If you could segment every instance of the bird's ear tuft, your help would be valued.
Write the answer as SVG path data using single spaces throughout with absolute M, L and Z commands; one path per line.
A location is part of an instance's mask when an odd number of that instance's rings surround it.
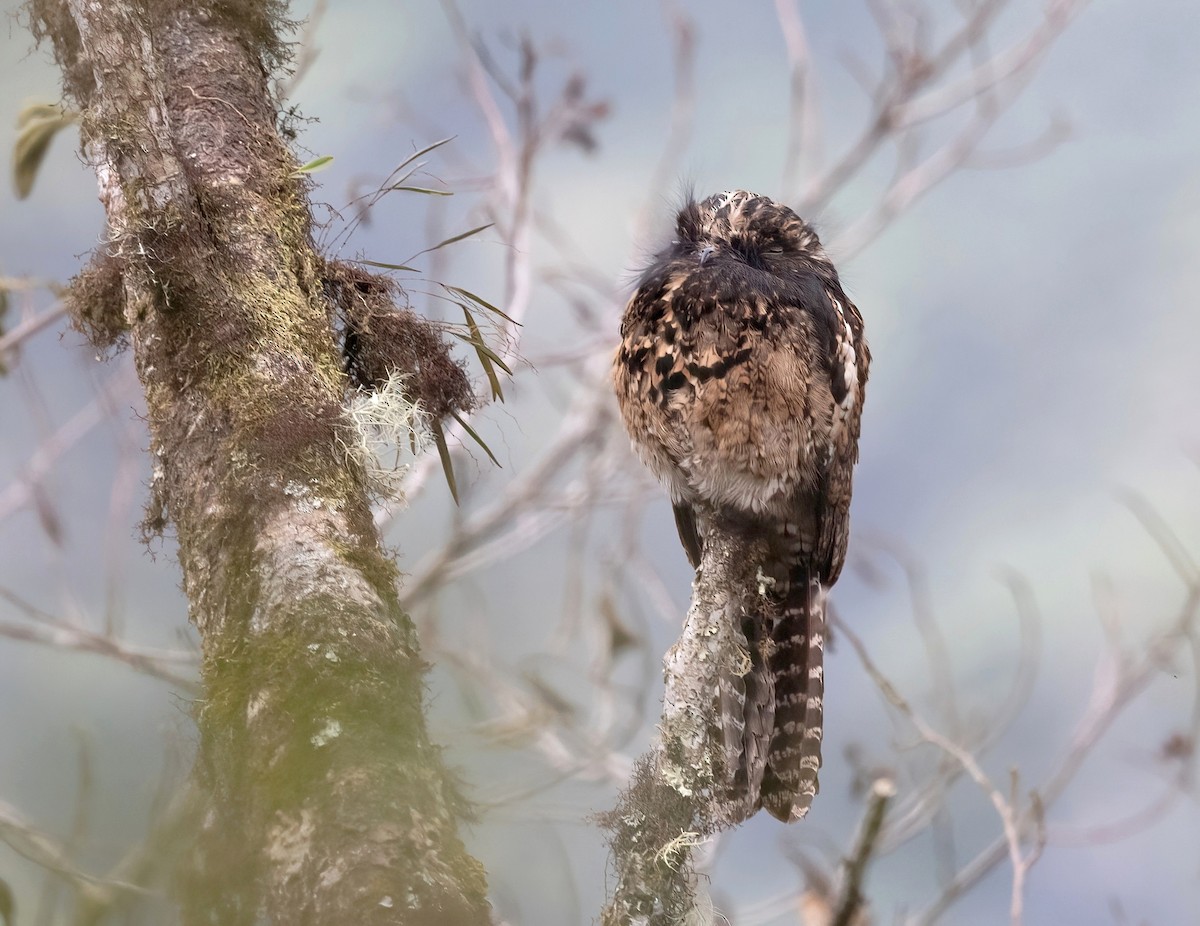
M 702 227 L 701 218 L 701 213 L 695 191 L 694 181 L 688 177 L 680 180 L 673 198 L 677 204 L 676 211 L 676 240 L 685 243 L 695 243 L 699 238 Z
M 676 228 L 678 240 L 682 242 L 697 242 L 701 235 L 702 225 L 700 205 L 690 196 L 679 210 L 677 217 Z

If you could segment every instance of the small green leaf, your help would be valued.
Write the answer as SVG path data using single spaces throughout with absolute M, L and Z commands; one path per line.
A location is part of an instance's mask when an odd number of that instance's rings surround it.
M 310 174 L 325 168 L 335 159 L 330 155 L 326 155 L 317 158 L 291 172 L 289 176 L 295 178 L 303 175 Z
M 451 457 L 440 422 L 432 421 L 431 426 L 449 490 L 456 505 L 460 504 Z
M 456 412 L 451 412 L 452 416 L 464 430 L 484 451 L 491 460 L 498 468 L 502 468 L 494 454 L 483 440 L 467 422 L 467 421 Z
M 388 191 L 406 191 L 428 195 L 445 196 L 451 196 L 454 194 L 450 191 L 440 190 L 428 188 L 402 185 L 397 184 L 384 188 Z
M 29 104 L 18 114 L 18 131 L 14 149 L 13 166 L 14 184 L 18 199 L 25 199 L 31 191 L 38 172 L 55 134 L 78 119 L 78 113 L 53 104 Z
M 474 293 L 459 287 L 442 284 L 445 289 L 462 296 L 470 300 L 485 309 L 499 316 L 509 322 L 520 327 L 521 323 L 517 322 L 493 304 Z
M 368 266 L 384 269 L 404 271 L 418 272 L 416 268 L 407 265 L 387 263 L 368 260 L 359 260 L 358 263 Z

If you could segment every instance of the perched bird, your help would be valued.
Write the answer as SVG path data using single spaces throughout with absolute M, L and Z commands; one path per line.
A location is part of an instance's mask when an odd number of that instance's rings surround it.
M 621 414 L 636 452 L 670 492 L 680 537 L 693 568 L 702 566 L 706 537 L 714 530 L 739 532 L 768 551 L 757 567 L 758 591 L 742 622 L 750 658 L 741 703 L 725 707 L 724 725 L 741 737 L 742 758 L 733 785 L 749 794 L 751 812 L 760 805 L 782 821 L 802 818 L 816 793 L 822 729 L 824 615 L 827 589 L 839 578 L 846 552 L 851 491 L 870 356 L 859 311 L 848 298 L 814 230 L 788 207 L 747 191 L 733 190 L 686 203 L 678 213 L 675 237 L 642 275 L 623 317 L 613 376 Z

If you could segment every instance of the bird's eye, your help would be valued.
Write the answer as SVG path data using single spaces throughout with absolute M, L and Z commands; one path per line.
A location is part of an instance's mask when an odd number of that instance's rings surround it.
M 763 249 L 763 253 L 768 254 L 781 254 L 784 252 L 784 248 L 781 246 L 771 246 Z

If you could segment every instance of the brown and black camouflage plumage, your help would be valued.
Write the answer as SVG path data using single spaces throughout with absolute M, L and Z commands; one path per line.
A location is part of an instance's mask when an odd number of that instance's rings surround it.
M 870 357 L 859 312 L 847 297 L 814 231 L 789 208 L 746 191 L 727 191 L 687 205 L 678 214 L 676 237 L 642 276 L 623 318 L 613 377 L 623 419 L 638 455 L 666 485 L 674 504 L 680 536 L 693 567 L 701 565 L 705 535 L 714 528 L 768 538 L 759 603 L 743 622 L 752 664 L 744 678 L 744 704 L 727 705 L 726 727 L 740 736 L 742 757 L 735 783 L 776 817 L 789 822 L 805 815 L 816 791 L 821 744 L 825 595 L 842 570 L 846 551 L 852 479 Z

